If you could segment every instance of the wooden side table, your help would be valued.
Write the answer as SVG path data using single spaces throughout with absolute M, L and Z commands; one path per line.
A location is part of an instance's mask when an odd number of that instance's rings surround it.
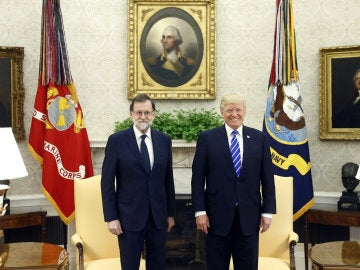
M 360 211 L 342 210 L 338 210 L 337 205 L 323 204 L 315 204 L 312 208 L 307 211 L 304 216 L 304 245 L 305 265 L 305 269 L 308 270 L 308 254 L 309 232 L 309 224 L 317 224 L 332 225 L 352 227 L 360 227 Z M 314 239 L 311 239 L 311 243 L 314 244 Z
M 354 241 L 340 241 L 336 242 L 329 242 L 315 245 L 311 248 L 309 253 L 311 261 L 314 263 L 315 269 L 322 270 L 334 269 L 341 270 L 360 269 L 360 242 Z
M 69 263 L 68 262 L 68 254 L 66 250 L 59 246 L 53 244 L 38 242 L 21 242 L 19 243 L 1 244 L 0 247 L 1 260 L 1 264 L 0 269 L 43 269 L 41 270 L 47 269 L 68 270 Z

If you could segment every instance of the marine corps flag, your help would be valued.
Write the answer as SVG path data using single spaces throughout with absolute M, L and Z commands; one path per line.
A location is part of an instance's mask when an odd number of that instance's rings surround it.
M 74 190 L 73 179 L 93 176 L 93 171 L 89 140 L 83 119 L 83 114 L 71 75 L 67 51 L 60 4 L 60 0 L 43 0 L 40 55 L 38 88 L 35 100 L 28 145 L 30 151 L 33 156 L 42 166 L 42 191 L 46 197 L 57 211 L 62 220 L 66 225 L 74 218 Z
M 269 83 L 263 131 L 268 135 L 271 151 L 272 160 L 274 167 L 274 174 L 282 176 L 292 176 L 294 180 L 294 221 L 298 218 L 310 208 L 314 203 L 309 150 L 306 128 L 299 81 L 299 76 L 297 64 L 294 20 L 292 6 L 292 0 L 277 0 L 276 22 L 275 26 L 274 39 L 273 59 Z

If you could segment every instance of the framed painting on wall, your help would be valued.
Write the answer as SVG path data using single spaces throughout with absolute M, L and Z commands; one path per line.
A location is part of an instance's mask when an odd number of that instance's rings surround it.
M 13 132 L 16 139 L 24 139 L 25 135 L 23 119 L 24 115 L 23 107 L 24 99 L 23 70 L 24 47 L 0 47 L 0 127 L 12 127 Z
M 173 1 L 153 0 L 129 0 L 128 59 L 128 98 L 131 99 L 139 93 L 146 93 L 154 99 L 216 99 L 216 82 L 215 73 L 216 69 L 215 56 L 215 0 L 177 0 Z
M 349 46 L 343 47 L 324 48 L 320 49 L 320 139 L 339 140 L 360 140 L 360 46 Z

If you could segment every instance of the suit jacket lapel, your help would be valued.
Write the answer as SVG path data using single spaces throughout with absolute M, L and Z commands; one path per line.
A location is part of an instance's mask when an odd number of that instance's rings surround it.
M 247 157 L 249 153 L 250 150 L 251 152 L 251 149 L 249 149 L 249 143 L 251 139 L 248 128 L 245 126 L 243 126 L 243 135 L 242 133 L 243 139 L 243 153 L 242 168 L 244 171 L 245 173 L 246 167 L 246 162 L 248 159 Z
M 218 142 L 220 145 L 221 149 L 223 149 L 224 158 L 227 160 L 227 164 L 228 162 L 233 168 L 233 163 L 230 150 L 228 139 L 225 127 L 225 125 L 223 125 L 218 131 L 216 135 L 218 140 L 219 141 L 213 142 L 217 144 Z
M 160 142 L 159 140 L 159 136 L 156 135 L 158 134 L 154 132 L 152 128 L 151 131 L 151 138 L 153 149 L 153 154 L 154 156 L 153 167 L 152 169 L 153 171 L 157 163 L 159 153 L 158 152 Z
M 134 131 L 132 125 L 127 131 L 126 137 L 127 143 L 129 147 L 130 153 L 133 153 L 136 157 L 141 167 L 145 170 L 144 164 L 141 156 L 137 142 Z

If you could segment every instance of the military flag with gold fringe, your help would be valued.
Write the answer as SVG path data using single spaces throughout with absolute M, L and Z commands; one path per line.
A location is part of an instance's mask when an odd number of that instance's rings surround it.
M 32 155 L 42 165 L 42 190 L 45 196 L 56 210 L 63 222 L 68 225 L 73 218 L 75 209 L 74 202 L 74 188 L 73 181 L 77 178 L 85 178 L 93 176 L 93 170 L 89 139 L 84 123 L 83 114 L 71 75 L 60 3 L 60 0 L 43 0 L 41 27 L 41 38 L 38 85 L 34 106 L 29 138 L 28 147 Z
M 292 6 L 292 0 L 276 0 L 276 19 L 274 35 L 274 39 L 273 58 L 269 82 L 267 99 L 263 130 L 268 136 L 270 144 L 272 160 L 274 167 L 274 174 L 282 176 L 292 176 L 294 179 L 294 221 L 304 213 L 314 204 L 314 200 L 309 149 L 307 134 L 303 109 L 297 62 L 294 17 Z

